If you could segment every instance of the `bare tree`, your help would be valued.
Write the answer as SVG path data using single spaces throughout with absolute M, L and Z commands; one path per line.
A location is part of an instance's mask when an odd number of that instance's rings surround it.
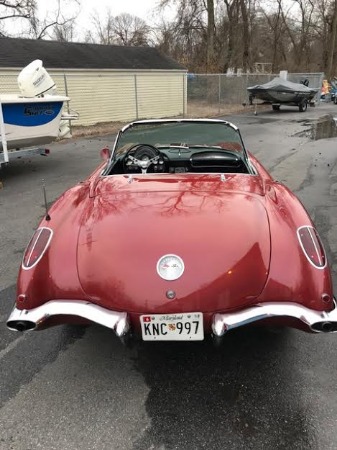
M 194 40 L 186 36 L 185 33 L 182 34 L 180 29 L 175 22 L 169 22 L 162 19 L 153 32 L 152 36 L 155 36 L 156 47 L 164 53 L 170 56 L 192 71 L 194 71 L 195 67 L 194 48 L 189 47 L 189 44 Z M 188 35 L 195 34 L 195 31 L 189 30 Z M 197 43 L 198 36 L 197 35 L 194 41 L 196 47 Z
M 73 38 L 75 20 L 79 11 L 71 16 L 66 16 L 63 12 L 70 5 L 80 7 L 80 0 L 57 0 L 55 10 L 50 10 L 48 16 L 42 20 L 39 19 L 37 13 L 37 8 L 29 20 L 30 24 L 30 36 L 31 36 L 37 39 L 42 39 L 46 37 L 53 38 L 57 38 L 61 40 L 69 40 Z
M 113 25 L 113 17 L 110 9 L 107 9 L 105 16 L 103 21 L 97 12 L 96 12 L 91 16 L 91 20 L 94 27 L 96 33 L 91 32 L 93 31 L 88 31 L 86 37 L 86 42 L 97 42 L 101 44 L 107 45 L 114 44 Z M 97 37 L 96 40 L 95 33 Z
M 111 44 L 129 46 L 143 46 L 148 45 L 150 28 L 149 27 L 144 20 L 136 16 L 124 13 L 115 17 L 112 14 L 110 9 L 108 8 L 103 21 L 97 13 L 92 16 L 92 22 L 96 32 L 96 37 L 94 33 L 87 33 L 86 37 L 86 41 L 95 42 L 99 42 L 100 44 L 111 45 Z
M 50 9 L 47 17 L 43 19 L 39 19 L 39 12 L 36 0 L 0 0 L 0 24 L 6 22 L 8 27 L 2 26 L 2 35 L 12 35 L 13 33 L 4 31 L 9 28 L 9 23 L 13 24 L 13 20 L 23 20 L 28 28 L 20 34 L 37 39 L 41 39 L 45 37 L 55 37 L 60 35 L 61 29 L 63 29 L 63 35 L 65 38 L 65 28 L 73 27 L 76 15 L 76 13 L 71 17 L 65 15 L 62 11 L 67 10 L 67 6 L 71 5 L 80 6 L 80 0 L 56 0 L 56 6 L 54 10 Z M 24 26 L 19 28 L 25 28 Z
M 71 42 L 75 40 L 76 36 L 75 24 L 74 20 L 69 20 L 63 24 L 55 24 L 53 27 L 52 33 L 51 35 L 52 39 L 57 41 L 64 42 Z
M 212 29 L 208 35 L 207 26 L 207 5 L 204 0 L 161 0 L 160 6 L 163 7 L 171 4 L 176 7 L 176 16 L 171 25 L 171 31 L 172 37 L 175 41 L 175 58 L 192 71 L 211 71 L 215 70 L 209 66 L 213 58 L 214 50 L 214 43 L 212 51 L 206 40 L 209 38 L 214 40 L 214 25 L 211 25 Z M 212 24 L 212 16 L 210 20 Z
M 292 0 L 294 5 L 298 7 L 299 11 L 293 18 L 287 17 L 283 14 L 284 25 L 292 44 L 293 56 L 295 64 L 303 69 L 307 70 L 310 64 L 311 33 L 313 24 L 314 4 L 313 0 Z
M 36 0 L 0 0 L 0 20 L 3 20 L 15 18 L 23 18 L 27 19 L 31 17 L 32 12 L 36 9 Z
M 135 46 L 155 45 L 193 72 L 225 72 L 229 69 L 247 71 L 252 70 L 255 62 L 270 63 L 274 72 L 283 68 L 296 71 L 325 71 L 328 77 L 337 76 L 337 0 L 158 0 L 158 8 L 173 6 L 176 11 L 176 17 L 170 21 L 164 18 L 158 26 L 150 28 L 146 22 L 138 17 L 128 14 L 113 16 L 110 9 L 102 17 L 96 12 L 92 19 L 93 26 L 86 31 L 84 42 L 98 42 L 102 44 L 129 45 Z M 76 36 L 75 29 L 75 13 L 70 17 L 68 5 L 79 5 L 79 0 L 48 0 L 49 11 L 46 18 L 41 19 L 37 6 L 37 0 L 0 0 L 0 36 L 13 35 L 13 29 L 22 29 L 22 24 L 26 24 L 25 30 L 19 34 L 39 39 L 50 38 L 65 41 L 73 40 Z M 51 4 L 57 5 L 52 9 Z
M 285 12 L 284 14 L 282 0 L 276 0 L 276 7 L 274 12 L 267 9 L 260 8 L 263 18 L 261 21 L 260 26 L 264 29 L 259 32 L 266 38 L 260 40 L 260 45 L 263 46 L 263 56 L 270 59 L 263 62 L 271 62 L 272 66 L 272 72 L 274 73 L 278 71 L 283 67 L 287 67 L 287 53 L 286 49 L 288 45 L 285 38 L 287 35 L 284 20 Z
M 117 16 L 113 19 L 112 26 L 115 41 L 118 45 L 131 46 L 143 46 L 147 45 L 148 41 L 149 28 L 145 21 L 139 17 L 135 16 L 125 13 Z
M 30 20 L 34 16 L 36 9 L 36 0 L 0 0 L 0 35 L 3 36 L 7 35 L 5 28 L 6 24 L 10 23 L 14 23 L 14 21 L 19 19 Z
M 207 0 L 207 66 L 206 68 L 208 72 L 214 70 L 215 56 L 215 25 L 214 4 L 214 0 Z
M 314 24 L 314 28 L 316 36 L 316 40 L 314 48 L 320 47 L 317 53 L 315 56 L 317 60 L 321 59 L 321 67 L 327 68 L 328 64 L 329 44 L 330 35 L 329 14 L 329 7 L 331 3 L 331 0 L 321 0 L 318 5 L 317 9 L 317 13 L 318 17 Z
M 224 25 L 227 29 L 226 38 L 226 48 L 225 52 L 223 68 L 223 72 L 226 73 L 230 67 L 232 67 L 233 63 L 233 59 L 235 43 L 235 37 L 236 33 L 235 33 L 237 26 L 239 13 L 238 8 L 238 4 L 237 0 L 224 0 L 227 16 L 227 20 L 224 20 Z
M 214 72 L 241 69 L 245 71 L 252 70 L 255 62 L 266 63 L 276 72 L 281 69 L 292 71 L 324 71 L 330 78 L 337 75 L 337 0 L 161 0 L 160 6 L 172 5 L 176 8 L 177 14 L 174 20 L 166 23 L 156 34 L 156 45 L 194 72 L 210 71 Z
M 251 68 L 250 57 L 250 32 L 249 9 L 249 3 L 247 6 L 247 0 L 240 0 L 240 8 L 242 19 L 242 68 L 245 73 Z
M 337 38 L 337 0 L 334 0 L 331 6 L 331 14 L 329 22 L 330 22 L 330 42 L 328 54 L 327 69 L 327 74 L 328 78 L 330 78 L 337 75 L 337 56 L 336 52 L 337 44 L 336 40 Z

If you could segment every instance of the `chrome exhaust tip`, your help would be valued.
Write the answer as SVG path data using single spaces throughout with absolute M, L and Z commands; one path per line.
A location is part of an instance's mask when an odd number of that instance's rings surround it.
M 70 316 L 79 317 L 87 320 L 107 327 L 114 330 L 117 336 L 121 337 L 128 333 L 130 328 L 130 324 L 128 316 L 126 312 L 112 311 L 87 301 L 79 300 L 51 300 L 36 308 L 28 310 L 20 310 L 14 307 L 7 321 L 7 327 L 12 330 L 21 332 L 39 329 L 47 320 L 55 316 Z M 62 323 L 61 319 L 58 323 Z
M 26 331 L 33 330 L 36 328 L 36 323 L 32 322 L 33 321 L 15 320 L 9 320 L 7 323 L 7 327 L 12 330 L 22 332 Z
M 337 322 L 323 321 L 325 322 L 318 322 L 311 325 L 312 330 L 316 331 L 317 332 L 328 333 L 337 332 Z
M 230 330 L 245 325 L 274 317 L 279 318 L 292 318 L 297 319 L 307 326 L 308 331 L 319 333 L 333 333 L 337 332 L 337 307 L 335 299 L 334 301 L 334 309 L 328 312 L 312 310 L 299 304 L 291 303 L 269 303 L 259 304 L 239 311 L 228 313 L 218 313 L 213 316 L 212 329 L 215 336 L 220 337 Z

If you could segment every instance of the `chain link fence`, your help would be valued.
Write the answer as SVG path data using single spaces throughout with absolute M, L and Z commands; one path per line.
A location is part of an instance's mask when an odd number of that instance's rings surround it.
M 80 118 L 74 125 L 90 125 L 105 122 L 124 122 L 141 119 L 172 117 L 213 117 L 226 115 L 250 109 L 247 87 L 266 83 L 280 74 L 183 74 L 157 73 L 145 74 L 91 74 L 84 71 L 79 74 L 57 72 L 49 71 L 56 84 L 58 94 L 67 95 L 71 98 L 70 107 L 78 112 Z M 316 100 L 319 104 L 321 86 L 324 77 L 324 73 L 288 73 L 288 81 L 297 82 L 307 79 L 310 87 L 319 89 Z M 17 73 L 13 70 L 10 74 L 0 74 L 0 94 L 13 93 L 18 93 L 17 78 Z
M 249 105 L 249 98 L 247 88 L 251 86 L 264 84 L 279 76 L 279 74 L 239 74 L 235 75 L 219 74 L 187 74 L 187 107 L 186 116 L 191 117 L 219 116 L 242 111 Z M 320 91 L 324 77 L 323 73 L 292 73 L 287 76 L 288 81 L 299 83 L 307 79 L 310 87 L 319 89 L 315 100 L 319 103 L 320 95 Z

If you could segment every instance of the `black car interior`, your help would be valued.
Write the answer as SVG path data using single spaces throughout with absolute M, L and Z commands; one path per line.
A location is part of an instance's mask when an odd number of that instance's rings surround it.
M 148 144 L 139 143 L 131 146 L 124 151 L 116 153 L 110 162 L 104 175 L 150 173 L 251 173 L 246 162 L 239 152 L 230 149 L 226 150 L 221 146 L 190 145 L 186 144 L 174 143 L 167 146 L 156 146 Z

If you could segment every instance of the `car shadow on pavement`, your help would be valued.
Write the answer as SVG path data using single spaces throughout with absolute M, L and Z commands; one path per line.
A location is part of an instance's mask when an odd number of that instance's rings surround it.
M 210 339 L 200 343 L 140 343 L 134 364 L 143 376 L 150 390 L 146 404 L 147 412 L 151 420 L 151 425 L 139 439 L 134 448 L 140 450 L 150 449 L 176 449 L 279 448 L 315 448 L 315 441 L 313 432 L 308 425 L 302 395 L 303 391 L 293 366 L 297 364 L 287 354 L 297 331 L 285 329 L 277 331 L 268 329 L 248 327 L 246 329 L 233 331 L 225 337 L 221 345 L 216 347 Z

